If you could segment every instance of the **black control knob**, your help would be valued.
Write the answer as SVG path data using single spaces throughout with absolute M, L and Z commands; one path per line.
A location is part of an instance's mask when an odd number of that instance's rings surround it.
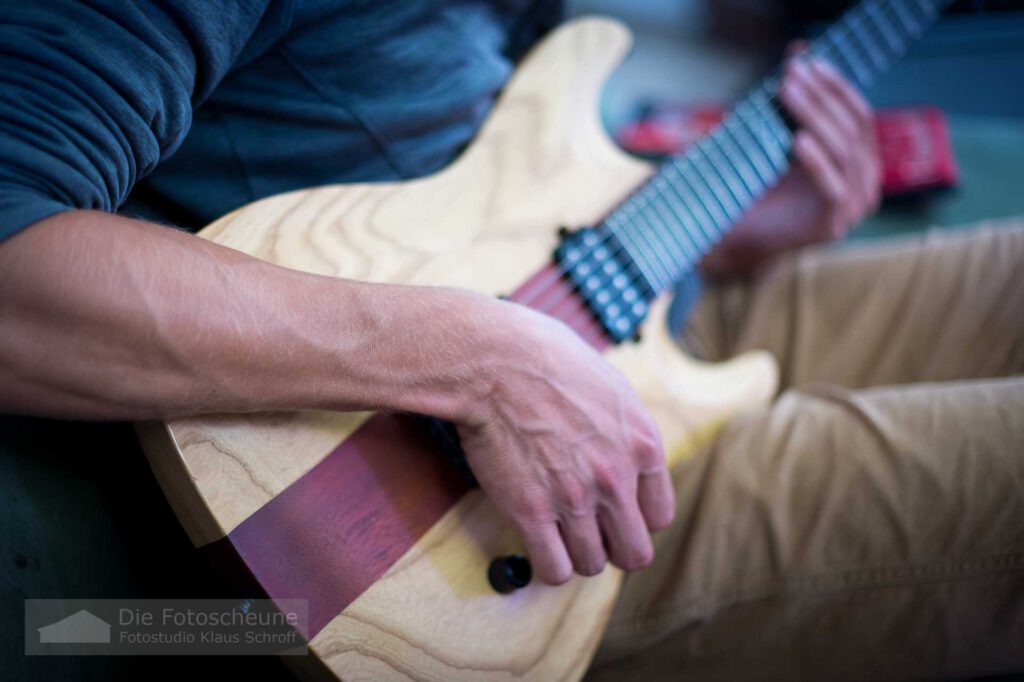
M 528 558 L 520 555 L 510 555 L 494 559 L 490 564 L 488 571 L 488 578 L 491 585 L 497 592 L 504 594 L 510 593 L 527 585 L 532 577 L 532 568 Z

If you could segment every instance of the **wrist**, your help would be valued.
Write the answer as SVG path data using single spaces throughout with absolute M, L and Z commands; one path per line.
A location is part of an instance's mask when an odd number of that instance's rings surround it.
M 425 414 L 459 422 L 481 419 L 481 407 L 491 379 L 491 352 L 502 321 L 493 313 L 500 301 L 471 291 L 453 288 L 371 284 L 339 280 L 333 299 L 342 302 L 328 326 L 327 333 L 337 338 L 337 329 L 346 329 L 332 353 L 336 390 L 332 392 L 341 402 L 330 409 L 364 409 Z
M 438 382 L 444 393 L 443 404 L 447 414 L 435 414 L 460 424 L 481 424 L 490 419 L 494 392 L 502 374 L 501 368 L 511 353 L 510 341 L 515 335 L 515 328 L 509 319 L 517 313 L 517 306 L 487 295 L 460 289 L 442 290 L 443 310 L 436 318 L 437 332 L 440 336 L 439 343 L 448 343 L 447 352 L 443 353 L 443 364 L 447 375 Z

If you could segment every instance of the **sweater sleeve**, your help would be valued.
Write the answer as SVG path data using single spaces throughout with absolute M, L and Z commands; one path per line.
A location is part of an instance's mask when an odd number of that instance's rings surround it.
M 135 183 L 178 148 L 190 126 L 193 111 L 223 78 L 255 32 L 269 0 L 0 0 L 0 241 L 40 220 L 67 209 L 80 208 L 117 211 Z

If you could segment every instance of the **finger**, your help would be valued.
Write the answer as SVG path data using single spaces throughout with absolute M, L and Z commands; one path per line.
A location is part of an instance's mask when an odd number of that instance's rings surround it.
M 794 144 L 794 154 L 807 171 L 809 178 L 819 192 L 826 203 L 831 217 L 828 227 L 830 237 L 841 237 L 846 225 L 845 204 L 848 198 L 846 187 L 839 169 L 816 137 L 804 131 L 798 131 Z
M 637 500 L 648 530 L 652 532 L 663 529 L 670 523 L 675 511 L 674 491 L 669 472 L 667 468 L 662 439 L 656 423 L 648 416 L 645 435 L 637 449 L 637 466 L 638 470 L 637 489 Z
M 615 565 L 624 570 L 636 570 L 649 564 L 653 557 L 653 548 L 648 530 L 637 503 L 634 488 L 632 499 L 616 499 L 606 506 L 602 505 L 598 511 L 598 521 L 607 541 L 607 552 L 609 560 Z
M 601 535 L 596 518 L 592 515 L 585 516 L 563 517 L 558 524 L 564 543 L 576 572 L 585 576 L 591 576 L 596 575 L 602 571 L 606 563 L 607 559 Z
M 841 80 L 837 83 L 826 78 L 823 71 L 825 62 L 818 60 L 807 61 L 807 67 L 804 73 L 811 97 L 816 101 L 824 112 L 831 117 L 832 121 L 844 137 L 844 144 L 854 144 L 862 138 L 865 129 L 861 118 L 862 112 L 853 108 L 847 98 L 841 95 L 837 87 L 842 87 L 847 94 L 851 91 L 851 86 Z
M 810 84 L 809 92 L 824 117 L 828 119 L 840 137 L 838 145 L 834 142 L 827 145 L 829 153 L 837 163 L 844 182 L 845 218 L 848 224 L 855 222 L 864 216 L 869 202 L 868 184 L 865 178 L 871 171 L 864 148 L 865 144 L 863 128 L 858 119 L 860 112 L 853 111 L 847 101 L 838 94 L 836 87 L 849 88 L 844 81 L 827 81 L 822 70 L 822 61 L 810 63 L 807 79 Z
M 638 502 L 648 530 L 654 532 L 667 527 L 671 522 L 675 512 L 675 493 L 668 470 L 663 464 L 659 469 L 640 473 L 638 480 Z
M 873 110 L 863 95 L 832 66 L 826 62 L 817 61 L 812 64 L 812 68 L 855 123 L 859 132 L 857 144 L 853 147 L 857 153 L 855 180 L 864 202 L 864 211 L 872 210 L 877 206 L 880 196 L 881 166 Z
M 819 138 L 824 146 L 840 166 L 844 166 L 850 154 L 850 146 L 858 133 L 855 123 L 849 115 L 842 112 L 829 91 L 812 75 L 808 66 L 803 60 L 797 60 L 789 70 L 782 91 L 783 102 L 800 127 L 812 133 Z
M 572 565 L 555 520 L 530 524 L 520 524 L 519 529 L 535 573 L 542 582 L 553 585 L 565 583 L 572 576 Z
M 814 60 L 811 64 L 812 70 L 843 105 L 844 109 L 849 112 L 853 119 L 864 134 L 873 133 L 873 111 L 870 105 L 857 88 L 839 73 L 834 66 L 822 60 Z
M 857 193 L 860 199 L 860 212 L 857 217 L 857 221 L 878 209 L 881 197 L 881 164 L 875 132 L 873 130 L 869 140 L 858 146 L 858 152 L 855 167 L 848 172 L 849 182 L 858 189 Z

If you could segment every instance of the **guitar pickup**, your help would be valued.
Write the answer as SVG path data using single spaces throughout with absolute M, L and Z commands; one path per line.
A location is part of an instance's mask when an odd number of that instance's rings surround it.
M 594 316 L 600 323 L 609 337 L 617 343 L 634 338 L 648 311 L 648 303 L 655 294 L 613 232 L 606 227 L 595 228 L 587 227 L 574 232 L 563 233 L 561 243 L 554 252 L 555 260 L 564 276 L 569 280 Z

